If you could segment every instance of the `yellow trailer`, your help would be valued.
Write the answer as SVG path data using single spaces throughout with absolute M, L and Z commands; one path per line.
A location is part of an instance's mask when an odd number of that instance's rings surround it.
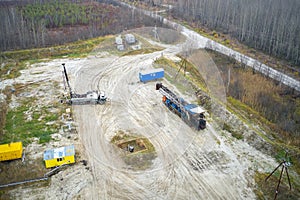
M 23 142 L 17 142 L 13 143 L 5 144 L 0 145 L 0 161 L 4 161 L 18 159 L 22 157 L 23 150 L 22 143 Z
M 49 150 L 46 150 L 44 153 L 44 159 L 46 167 L 47 168 L 49 168 L 59 166 L 64 164 L 68 164 L 75 163 L 75 150 L 74 145 L 69 145 L 71 146 L 67 146 Z

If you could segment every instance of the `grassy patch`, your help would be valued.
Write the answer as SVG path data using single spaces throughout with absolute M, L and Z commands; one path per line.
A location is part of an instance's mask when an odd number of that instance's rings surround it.
M 190 84 L 194 85 L 194 87 L 197 87 L 203 90 L 203 91 L 207 91 L 206 84 L 204 80 L 198 70 L 196 66 L 186 60 L 181 60 L 181 62 L 175 62 L 164 57 L 161 57 L 154 62 L 157 67 L 162 67 L 167 71 L 169 71 L 169 73 L 172 73 L 173 77 L 169 77 L 173 80 L 169 80 L 173 83 L 174 83 L 176 82 L 175 77 L 177 75 L 176 79 L 182 78 L 190 82 Z M 180 56 L 177 56 L 182 59 L 184 59 Z
M 127 134 L 122 130 L 118 130 L 115 135 L 111 140 L 111 143 L 115 144 L 119 142 L 119 141 L 132 139 L 136 136 L 132 136 L 128 134 Z
M 55 123 L 58 119 L 59 113 L 52 113 L 48 111 L 47 107 L 43 107 L 38 110 L 33 110 L 34 106 L 35 98 L 30 98 L 32 99 L 21 102 L 21 105 L 13 109 L 9 110 L 6 117 L 6 121 L 4 129 L 4 133 L 1 140 L 1 143 L 9 143 L 15 141 L 22 141 L 24 146 L 32 142 L 32 138 L 39 138 L 39 143 L 45 143 L 51 141 L 51 134 L 57 131 L 57 123 Z M 55 122 L 50 124 L 47 125 L 48 122 Z
M 155 151 L 155 149 L 151 142 L 146 138 L 135 135 L 128 133 L 125 132 L 121 130 L 117 131 L 116 135 L 111 139 L 111 143 L 118 145 L 121 149 L 123 146 L 119 144 L 128 144 L 126 143 L 136 146 L 138 146 L 138 144 L 132 144 L 137 140 L 142 140 L 143 145 L 145 145 L 145 149 L 147 149 L 147 151 L 143 151 L 142 153 L 156 152 Z M 127 154 L 130 155 L 132 154 Z
M 0 169 L 2 173 L 0 173 L 0 185 L 5 184 L 16 182 L 33 179 L 40 177 L 43 177 L 47 170 L 44 166 L 44 162 L 42 157 L 41 157 L 36 160 L 32 161 L 25 159 L 25 163 L 20 159 L 17 160 L 0 162 Z M 49 186 L 50 182 L 50 180 L 45 181 L 32 183 L 28 183 L 24 184 L 21 186 L 15 186 L 18 187 L 27 186 L 31 185 L 31 187 L 45 187 Z M 9 187 L 7 188 L 1 188 L 0 193 L 0 199 L 11 199 L 8 194 L 10 194 L 7 192 L 16 187 Z
M 146 54 L 153 53 L 154 52 L 163 50 L 163 48 L 159 47 L 151 47 L 147 48 L 144 48 L 136 50 L 134 50 L 124 53 L 123 56 L 136 55 L 142 54 Z
M 166 58 L 162 57 L 155 61 L 155 67 L 160 68 L 164 68 L 165 72 L 165 78 L 173 85 L 175 85 L 178 90 L 187 95 L 195 95 L 197 99 L 194 103 L 199 105 L 203 107 L 210 112 L 211 108 L 211 100 L 208 94 L 209 94 L 207 86 L 202 76 L 196 66 L 186 60 L 185 61 L 183 57 L 180 62 L 175 62 Z
M 232 128 L 229 124 L 225 123 L 223 125 L 223 130 L 225 130 L 231 133 L 232 136 L 237 139 L 243 139 L 243 134 L 239 133 Z
M 257 199 L 272 199 L 275 197 L 275 193 L 279 178 L 281 169 L 281 167 L 266 181 L 265 182 L 266 177 L 270 174 L 256 172 L 254 178 L 256 183 L 256 187 L 254 191 L 256 195 Z M 286 173 L 284 173 L 282 177 L 281 183 L 279 188 L 279 192 L 277 198 L 278 199 L 283 199 L 296 200 L 300 198 L 300 188 L 292 177 L 290 175 L 292 187 L 292 190 L 289 190 L 289 187 L 286 175 Z
M 105 37 L 100 37 L 94 38 L 87 40 L 79 41 L 62 45 L 46 48 L 41 48 L 21 50 L 12 51 L 0 52 L 0 62 L 5 64 L 0 69 L 1 78 L 6 79 L 17 78 L 20 74 L 19 70 L 25 69 L 28 64 L 31 64 L 46 61 L 43 59 L 52 59 L 66 57 L 72 58 L 85 57 L 90 53 L 101 43 L 106 40 L 112 36 Z
M 160 57 L 159 59 L 155 60 L 155 61 L 154 63 L 160 67 L 162 66 L 163 67 L 167 66 L 178 69 L 178 64 L 174 62 L 173 61 L 168 59 L 164 57 Z
M 57 113 L 50 113 L 44 117 L 44 120 L 48 122 L 50 122 L 58 120 L 59 116 L 58 117 Z
M 299 147 L 298 147 L 286 142 L 285 140 L 281 140 L 275 133 L 276 133 L 275 125 L 271 122 L 269 121 L 252 108 L 243 103 L 238 100 L 237 100 L 232 97 L 228 97 L 227 100 L 229 106 L 227 108 L 229 111 L 235 114 L 239 117 L 239 119 L 249 126 L 261 137 L 267 142 L 281 149 L 283 148 L 299 154 L 300 152 L 300 151 Z M 261 129 L 266 133 L 263 133 L 260 129 L 254 127 L 253 124 L 258 124 Z M 272 136 L 272 138 L 269 137 Z

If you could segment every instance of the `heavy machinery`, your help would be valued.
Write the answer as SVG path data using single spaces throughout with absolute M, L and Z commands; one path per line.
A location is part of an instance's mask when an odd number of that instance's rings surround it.
M 70 97 L 67 101 L 67 103 L 72 104 L 78 105 L 81 104 L 103 104 L 106 102 L 107 98 L 105 94 L 105 92 L 101 91 L 102 92 L 94 91 L 88 91 L 87 93 L 83 94 L 78 94 L 73 91 L 72 91 L 71 87 L 69 83 L 69 80 L 65 66 L 65 63 L 62 63 L 63 69 L 63 74 L 65 78 L 65 82 L 66 82 L 69 89 Z
M 165 105 L 173 112 L 179 116 L 185 122 L 191 127 L 197 130 L 205 129 L 206 128 L 206 124 L 205 115 L 204 116 L 205 111 L 200 107 L 194 104 L 190 104 L 183 99 L 178 97 L 171 91 L 166 87 L 161 84 L 163 83 L 157 83 L 156 86 L 156 90 L 160 90 L 159 91 L 163 96 L 162 100 Z

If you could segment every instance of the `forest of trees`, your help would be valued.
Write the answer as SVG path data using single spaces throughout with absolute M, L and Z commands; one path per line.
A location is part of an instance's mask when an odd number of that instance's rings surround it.
M 284 139 L 291 144 L 298 146 L 300 145 L 300 92 L 288 87 L 261 74 L 256 72 L 250 68 L 238 63 L 233 59 L 211 50 L 207 51 L 214 61 L 220 71 L 223 81 L 227 85 L 226 92 L 227 97 L 232 97 L 237 100 L 248 106 L 271 123 L 268 125 L 274 133 L 278 133 L 281 139 Z M 265 123 L 264 121 L 260 121 L 261 123 Z
M 73 41 L 95 37 L 103 35 L 119 33 L 124 30 L 141 26 L 150 26 L 154 24 L 153 19 L 138 13 L 133 14 L 130 10 L 109 4 L 101 3 L 94 1 L 80 0 L 82 1 L 62 0 L 58 1 L 44 0 L 28 0 L 20 5 L 19 1 L 15 1 L 8 3 L 4 3 L 0 1 L 0 25 L 1 29 L 0 34 L 0 51 L 37 47 L 41 47 L 55 45 Z
M 1 29 L 0 34 L 0 51 L 22 48 L 38 47 L 59 44 L 66 42 L 108 34 L 113 34 L 129 28 L 152 25 L 151 19 L 138 13 L 133 14 L 130 10 L 109 4 L 112 1 L 106 0 L 98 0 L 103 3 L 97 3 L 97 1 L 84 0 L 63 0 L 59 1 L 43 0 L 29 0 L 25 1 L 0 1 L 0 25 Z M 268 54 L 289 61 L 296 66 L 300 66 L 300 18 L 299 16 L 300 4 L 299 0 L 214 0 L 157 0 L 153 1 L 147 0 L 138 1 L 154 5 L 158 5 L 169 2 L 174 4 L 172 15 L 179 18 L 184 18 L 186 21 L 191 22 L 200 28 L 205 27 L 228 34 L 249 46 L 267 53 Z M 66 26 L 73 27 L 72 33 L 67 36 L 63 34 L 51 34 L 49 31 Z
M 287 60 L 296 65 L 300 66 L 300 19 L 299 15 L 300 7 L 300 0 L 177 0 L 172 14 L 181 18 L 183 17 L 186 21 L 193 22 L 200 27 L 202 26 L 231 35 L 243 43 L 256 49 L 261 50 L 271 55 Z

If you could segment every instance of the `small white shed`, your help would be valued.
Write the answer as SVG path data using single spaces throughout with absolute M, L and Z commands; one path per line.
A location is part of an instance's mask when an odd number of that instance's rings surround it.
M 135 36 L 132 34 L 126 34 L 125 37 L 126 42 L 129 44 L 134 44 L 136 41 Z
M 122 45 L 123 43 L 123 41 L 120 35 L 115 38 L 115 43 L 118 45 Z

